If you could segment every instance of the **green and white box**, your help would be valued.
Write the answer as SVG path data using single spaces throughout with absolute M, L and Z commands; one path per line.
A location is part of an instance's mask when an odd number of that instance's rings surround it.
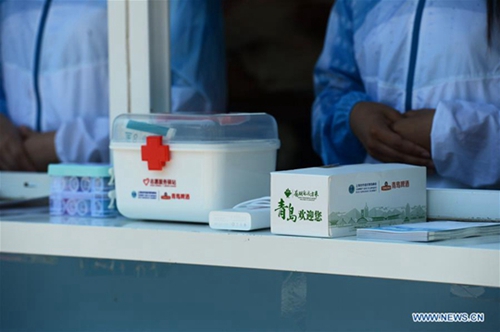
M 375 227 L 386 225 L 426 221 L 426 168 L 422 167 L 402 164 L 360 164 L 334 167 L 330 166 L 271 172 L 271 232 L 277 234 L 326 237 L 354 236 L 357 228 Z

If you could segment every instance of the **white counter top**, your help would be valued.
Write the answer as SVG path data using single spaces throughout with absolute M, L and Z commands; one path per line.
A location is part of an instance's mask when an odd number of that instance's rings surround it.
M 354 237 L 329 239 L 272 235 L 269 231 L 243 232 L 212 231 L 206 224 L 166 223 L 128 220 L 124 218 L 110 219 L 94 219 L 51 217 L 45 212 L 12 216 L 0 216 L 0 253 L 14 253 L 144 261 L 292 271 L 436 282 L 500 287 L 500 235 L 425 243 L 411 243 L 359 240 Z

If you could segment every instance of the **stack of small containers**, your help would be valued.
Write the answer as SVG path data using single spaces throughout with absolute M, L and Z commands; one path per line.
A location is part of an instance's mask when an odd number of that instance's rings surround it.
M 98 217 L 113 217 L 117 215 L 117 211 L 115 202 L 114 179 L 112 176 L 112 169 L 110 165 L 96 164 L 50 164 L 48 172 L 51 178 L 50 207 L 50 215 L 55 216 Z

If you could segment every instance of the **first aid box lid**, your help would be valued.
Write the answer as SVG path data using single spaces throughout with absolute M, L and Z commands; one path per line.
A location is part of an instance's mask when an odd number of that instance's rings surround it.
M 270 144 L 279 148 L 277 124 L 275 120 L 271 115 L 264 113 L 238 113 L 216 114 L 123 114 L 114 119 L 111 139 L 111 143 L 145 143 L 148 136 L 162 136 L 164 143 L 175 144 L 226 144 L 249 143 Z

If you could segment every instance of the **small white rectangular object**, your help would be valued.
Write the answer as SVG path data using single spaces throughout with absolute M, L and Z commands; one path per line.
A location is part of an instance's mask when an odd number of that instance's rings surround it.
M 428 220 L 448 220 L 471 221 L 500 221 L 500 190 L 460 189 L 451 189 L 429 188 L 427 191 Z
M 228 209 L 216 211 L 211 211 L 209 214 L 209 226 L 213 229 L 247 231 L 268 228 L 270 227 L 270 208 L 260 208 L 256 209 L 248 208 L 234 208 L 232 209 Z
M 0 199 L 13 200 L 38 198 L 43 197 L 48 197 L 50 193 L 50 178 L 47 173 L 23 172 L 0 171 Z
M 316 167 L 271 173 L 271 232 L 277 234 L 328 237 L 337 237 L 355 235 L 357 228 L 372 227 L 413 222 L 422 222 L 426 220 L 426 168 L 401 164 L 360 164 L 334 167 Z

